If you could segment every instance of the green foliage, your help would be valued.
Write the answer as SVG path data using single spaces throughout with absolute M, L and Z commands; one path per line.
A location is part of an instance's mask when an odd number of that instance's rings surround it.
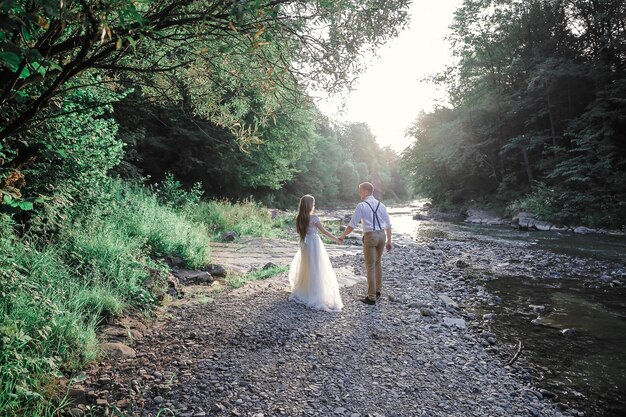
M 3 221 L 0 266 L 0 318 L 0 404 L 0 414 L 43 415 L 51 406 L 47 404 L 48 396 L 44 390 L 54 387 L 56 379 L 62 370 L 70 372 L 83 366 L 89 361 L 94 359 L 97 352 L 97 343 L 94 330 L 94 322 L 70 306 L 68 302 L 81 292 L 68 268 L 63 265 L 58 252 L 53 248 L 42 251 L 35 250 L 30 240 L 17 240 L 12 230 Z
M 230 3 L 197 1 L 185 2 L 149 0 L 141 4 L 125 0 L 108 3 L 56 3 L 14 1 L 1 3 L 7 18 L 0 23 L 0 189 L 4 195 L 2 208 L 29 210 L 33 202 L 45 204 L 40 195 L 64 199 L 67 207 L 91 204 L 96 183 L 119 161 L 123 146 L 115 137 L 118 125 L 108 114 L 112 104 L 124 98 L 133 87 L 137 91 L 117 109 L 131 109 L 115 116 L 123 128 L 119 137 L 136 148 L 128 149 L 128 163 L 118 170 L 137 177 L 140 171 L 162 181 L 164 172 L 170 172 L 186 186 L 201 180 L 208 194 L 241 198 L 281 188 L 302 170 L 301 155 L 313 145 L 312 105 L 306 94 L 307 86 L 337 91 L 347 86 L 362 67 L 361 55 L 365 50 L 372 52 L 406 25 L 409 0 L 379 1 L 302 2 L 280 1 L 269 4 L 246 2 L 233 8 Z M 321 178 L 330 200 L 337 195 L 337 179 Z M 52 228 L 67 212 L 52 213 L 46 207 L 48 218 L 39 222 Z M 154 120 L 153 128 L 135 117 L 144 110 Z M 162 127 L 162 111 L 173 113 Z M 165 155 L 157 167 L 139 162 L 156 163 L 157 157 Z M 25 179 L 19 185 L 13 178 L 23 174 Z M 317 30 L 322 21 L 325 31 Z M 337 171 L 333 161 L 330 172 Z
M 126 307 L 122 301 L 123 297 L 108 288 L 99 286 L 94 288 L 87 288 L 76 296 L 72 301 L 73 307 L 77 310 L 82 312 L 86 317 L 97 317 L 104 322 L 108 322 L 122 313 Z
M 544 184 L 540 184 L 529 194 L 520 198 L 507 206 L 510 212 L 523 211 L 531 212 L 538 217 L 558 224 L 573 225 L 585 225 L 591 227 L 603 227 L 621 225 L 626 214 L 626 204 L 623 199 L 615 196 L 597 195 L 584 192 L 566 191 L 557 187 L 550 187 Z
M 337 171 L 338 178 L 342 179 L 339 183 L 339 193 L 343 196 L 350 196 L 354 194 L 357 189 L 362 177 L 356 169 L 352 161 L 345 161 Z
M 619 48 L 625 46 L 620 27 L 626 15 L 624 2 L 611 1 L 596 3 L 577 1 L 567 4 L 542 0 L 493 2 L 483 0 L 463 3 L 455 15 L 451 38 L 458 63 L 438 78 L 449 90 L 453 105 L 453 109 L 437 109 L 432 113 L 420 116 L 410 132 L 416 142 L 403 156 L 403 167 L 412 177 L 412 187 L 437 202 L 443 201 L 463 206 L 474 199 L 501 206 L 517 199 L 516 205 L 533 208 L 533 212 L 548 219 L 617 227 L 623 225 L 621 203 L 626 197 L 626 160 L 624 106 L 626 95 L 626 62 Z M 607 29 L 601 35 L 597 30 L 598 23 Z
M 82 368 L 98 355 L 95 327 L 117 316 L 129 308 L 146 309 L 153 305 L 164 290 L 163 268 L 153 256 L 177 255 L 193 268 L 205 265 L 209 260 L 209 238 L 203 226 L 191 222 L 173 208 L 161 205 L 153 194 L 139 187 L 112 182 L 101 189 L 104 202 L 94 205 L 92 212 L 85 212 L 61 223 L 57 233 L 42 239 L 30 233 L 18 238 L 13 221 L 6 215 L 0 215 L 0 354 L 0 414 L 44 415 L 50 411 L 49 399 L 59 394 L 58 377 Z
M 317 123 L 312 149 L 304 152 L 298 164 L 299 173 L 278 192 L 272 193 L 271 205 L 292 209 L 296 207 L 301 196 L 308 193 L 316 196 L 316 204 L 320 207 L 327 207 L 353 201 L 358 198 L 357 187 L 360 182 L 369 181 L 375 185 L 377 195 L 384 199 L 402 200 L 408 198 L 407 182 L 399 169 L 399 156 L 389 148 L 381 149 L 367 125 L 362 123 L 344 126 L 332 126 L 320 116 Z
M 210 196 L 237 198 L 246 198 L 260 188 L 276 190 L 295 175 L 298 158 L 308 150 L 313 139 L 313 128 L 310 114 L 312 110 L 306 105 L 277 113 L 275 119 L 256 130 L 257 142 L 240 145 L 231 132 L 195 117 L 191 117 L 178 109 L 146 108 L 130 112 L 128 101 L 119 105 L 118 119 L 121 125 L 120 136 L 129 146 L 125 164 L 120 171 L 125 176 L 132 178 L 134 169 L 155 179 L 163 178 L 165 172 L 170 172 L 183 184 L 188 187 L 197 182 L 202 182 L 204 192 Z M 161 113 L 158 118 L 153 117 L 155 112 Z
M 198 182 L 193 185 L 190 191 L 184 190 L 182 183 L 179 181 L 175 180 L 173 174 L 169 173 L 166 173 L 164 181 L 156 184 L 151 188 L 161 203 L 169 206 L 182 208 L 196 204 L 200 201 L 203 193 L 202 188 L 202 183 Z
M 220 237 L 223 232 L 230 231 L 235 231 L 239 235 L 248 235 L 264 237 L 270 237 L 275 236 L 276 231 L 273 225 L 269 211 L 258 203 L 248 200 L 234 205 L 225 201 L 203 201 L 187 214 L 191 220 L 199 224 L 203 224 L 212 236 L 216 239 Z
M 288 270 L 288 267 L 284 266 L 275 266 L 267 268 L 258 269 L 240 276 L 229 276 L 226 280 L 229 286 L 233 288 L 239 288 L 248 282 L 252 281 L 263 280 L 282 273 Z
M 7 209 L 18 204 L 23 209 L 32 209 L 33 203 L 39 207 L 47 202 L 51 194 L 64 199 L 68 208 L 77 203 L 89 206 L 97 198 L 101 183 L 106 181 L 107 175 L 111 168 L 119 163 L 123 154 L 123 143 L 116 138 L 117 124 L 110 116 L 113 107 L 109 103 L 120 99 L 124 95 L 102 87 L 102 77 L 95 74 L 85 74 L 68 82 L 68 90 L 63 100 L 59 100 L 59 113 L 54 120 L 44 120 L 19 142 L 23 154 L 33 153 L 24 161 L 17 153 L 4 164 L 6 168 L 0 165 L 0 189 L 15 189 L 11 202 L 6 199 L 0 209 Z M 87 110 L 80 110 L 87 105 Z M 18 165 L 16 169 L 11 163 Z M 88 87 L 82 86 L 89 83 Z
M 147 253 L 154 257 L 162 257 L 170 255 L 181 257 L 191 267 L 201 267 L 209 261 L 209 239 L 206 228 L 200 223 L 190 221 L 175 208 L 164 206 L 160 204 L 156 196 L 139 186 L 132 186 L 119 182 L 114 182 L 111 186 L 109 204 L 92 213 L 90 227 L 94 227 L 94 233 L 101 231 L 105 240 L 109 236 L 122 239 L 114 244 L 124 248 L 125 252 Z M 112 253 L 116 248 L 109 248 L 105 241 L 103 247 L 109 252 L 102 255 L 106 257 L 118 256 Z M 124 269 L 125 265 L 121 264 L 118 269 Z M 125 239 L 129 239 L 129 243 L 123 243 Z

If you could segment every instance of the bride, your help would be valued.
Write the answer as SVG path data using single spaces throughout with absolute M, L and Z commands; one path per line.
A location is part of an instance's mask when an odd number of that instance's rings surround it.
M 318 216 L 313 215 L 315 201 L 312 195 L 304 195 L 300 200 L 299 208 L 296 220 L 296 229 L 300 237 L 300 247 L 292 261 L 289 273 L 289 280 L 292 292 L 289 299 L 307 306 L 313 309 L 327 311 L 340 311 L 343 307 L 338 285 L 334 271 L 322 240 L 318 235 L 318 231 L 339 244 L 339 240 L 325 229 L 320 222 Z

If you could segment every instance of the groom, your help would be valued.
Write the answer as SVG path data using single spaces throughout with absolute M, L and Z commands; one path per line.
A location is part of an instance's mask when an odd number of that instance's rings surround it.
M 339 239 L 342 244 L 347 235 L 351 233 L 359 222 L 362 222 L 363 232 L 363 250 L 366 269 L 367 273 L 368 291 L 367 297 L 361 300 L 366 304 L 374 305 L 381 294 L 382 282 L 382 271 L 381 260 L 384 248 L 390 251 L 392 247 L 391 223 L 385 205 L 380 202 L 373 197 L 374 186 L 370 182 L 365 182 L 360 184 L 358 188 L 360 197 L 362 201 L 357 205 L 353 216 L 348 225 Z

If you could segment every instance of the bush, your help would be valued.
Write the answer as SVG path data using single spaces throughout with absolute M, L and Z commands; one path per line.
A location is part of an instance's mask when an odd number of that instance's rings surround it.
M 538 184 L 536 188 L 529 194 L 522 198 L 517 200 L 508 206 L 509 211 L 527 211 L 544 220 L 571 226 L 582 225 L 593 227 L 615 227 L 623 224 L 626 217 L 626 203 L 615 196 L 604 196 L 583 192 L 579 192 L 559 189 L 558 187 L 550 187 L 544 184 Z
M 188 215 L 194 222 L 204 224 L 211 235 L 215 238 L 219 237 L 224 231 L 234 231 L 241 235 L 248 235 L 266 237 L 276 236 L 277 232 L 273 225 L 269 211 L 264 207 L 257 203 L 252 201 L 245 201 L 238 204 L 231 204 L 226 201 L 204 201 L 189 210 Z
M 171 207 L 183 208 L 198 203 L 202 197 L 203 193 L 203 185 L 200 183 L 195 183 L 192 187 L 190 191 L 186 191 L 183 187 L 182 183 L 174 179 L 173 173 L 166 173 L 164 181 L 154 184 L 151 188 L 161 203 Z

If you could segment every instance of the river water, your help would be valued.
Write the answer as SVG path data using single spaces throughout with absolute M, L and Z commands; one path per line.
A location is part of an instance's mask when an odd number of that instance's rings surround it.
M 573 276 L 562 276 L 557 279 L 541 279 L 533 276 L 497 277 L 484 284 L 489 292 L 500 297 L 502 302 L 495 305 L 483 306 L 480 314 L 494 312 L 497 318 L 492 327 L 499 337 L 499 343 L 512 344 L 523 340 L 523 358 L 519 360 L 533 368 L 535 379 L 541 387 L 557 395 L 556 402 L 566 402 L 584 412 L 585 416 L 602 416 L 609 417 L 626 416 L 626 286 L 589 285 L 589 277 Z M 626 235 L 575 235 L 571 233 L 520 231 L 507 226 L 472 225 L 459 222 L 440 222 L 413 220 L 412 207 L 390 207 L 395 231 L 412 236 L 418 240 L 425 237 L 444 237 L 449 240 L 472 241 L 486 241 L 514 247 L 536 249 L 578 258 L 599 260 L 612 265 L 626 263 Z M 529 305 L 546 306 L 545 314 L 536 314 L 531 316 L 527 313 Z M 566 337 L 560 332 L 564 329 L 575 329 L 573 337 Z M 620 269 L 618 281 L 626 284 L 626 273 Z

